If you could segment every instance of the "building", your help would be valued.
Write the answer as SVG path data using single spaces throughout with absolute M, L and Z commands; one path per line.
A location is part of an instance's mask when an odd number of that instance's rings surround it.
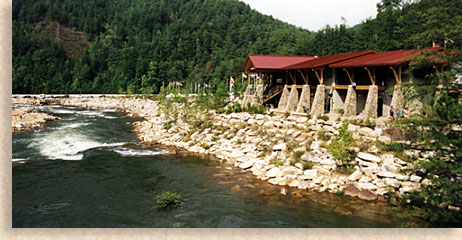
M 264 56 L 258 55 L 249 55 L 243 67 L 242 71 L 255 78 L 249 77 L 249 84 L 245 94 L 244 104 L 266 104 L 270 103 L 277 106 L 276 112 L 284 113 L 289 112 L 296 114 L 305 114 L 309 113 L 314 116 L 325 114 L 337 114 L 341 113 L 345 116 L 377 117 L 386 116 L 390 106 L 401 109 L 402 101 L 401 82 L 412 81 L 423 81 L 425 75 L 430 72 L 441 71 L 442 63 L 436 64 L 431 61 L 426 65 L 421 65 L 419 69 L 408 72 L 412 57 L 422 56 L 428 52 L 441 52 L 443 48 L 434 48 L 392 51 L 386 52 L 364 51 L 317 57 Z

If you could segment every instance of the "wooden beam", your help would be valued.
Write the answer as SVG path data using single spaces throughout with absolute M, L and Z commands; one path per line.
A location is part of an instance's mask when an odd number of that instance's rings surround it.
M 308 80 L 304 74 L 301 70 L 298 70 L 298 71 L 302 77 L 305 83 L 308 85 Z
M 297 90 L 298 89 L 302 89 L 304 85 L 296 85 Z M 292 85 L 288 85 L 287 88 L 290 89 L 294 86 Z
M 348 90 L 349 86 L 350 85 L 336 85 L 334 86 L 325 86 L 326 91 L 327 90 L 334 89 L 344 90 Z M 362 85 L 354 87 L 357 90 L 369 90 L 370 85 Z M 382 91 L 385 90 L 385 86 L 378 86 L 378 90 Z M 303 85 L 296 85 L 296 88 L 299 89 L 303 88 Z M 316 86 L 310 86 L 311 89 L 315 89 L 318 87 Z M 293 87 L 291 86 L 287 86 L 289 89 Z
M 401 84 L 401 66 L 399 67 L 398 74 L 397 72 L 393 66 L 390 66 L 391 71 L 392 70 L 395 77 L 395 79 L 397 84 Z
M 368 67 L 365 67 L 365 69 L 368 73 L 369 76 L 372 83 L 372 85 L 376 85 L 375 69 L 374 67 L 372 70 L 373 73 L 371 75 L 371 72 Z
M 323 76 L 324 78 L 323 74 L 323 70 L 325 69 L 321 68 L 320 71 L 320 75 L 317 71 L 317 69 L 312 69 L 312 71 L 314 71 L 320 83 L 320 85 L 323 85 L 324 84 L 323 79 L 324 81 Z
M 346 72 L 352 86 L 354 83 L 354 71 L 353 69 L 351 76 L 350 74 L 348 70 L 349 69 L 344 68 L 342 69 Z
M 290 77 L 294 84 L 296 84 L 296 79 L 290 71 L 288 71 L 288 73 Z

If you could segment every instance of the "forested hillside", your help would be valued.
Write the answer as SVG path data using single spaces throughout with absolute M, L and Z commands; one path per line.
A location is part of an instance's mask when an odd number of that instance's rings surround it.
M 13 5 L 13 93 L 116 93 L 121 92 L 144 93 L 157 93 L 161 84 L 175 81 L 182 82 L 186 87 L 193 83 L 211 83 L 214 88 L 224 83 L 231 75 L 240 76 L 240 70 L 247 54 L 308 55 L 325 55 L 343 52 L 371 49 L 380 51 L 408 48 L 418 48 L 431 46 L 432 40 L 442 44 L 446 41 L 449 48 L 462 47 L 462 0 L 422 0 L 415 3 L 399 0 L 383 0 L 378 6 L 377 19 L 369 19 L 354 27 L 340 26 L 328 26 L 316 33 L 301 29 L 251 10 L 249 6 L 236 0 L 43 0 L 14 0 Z

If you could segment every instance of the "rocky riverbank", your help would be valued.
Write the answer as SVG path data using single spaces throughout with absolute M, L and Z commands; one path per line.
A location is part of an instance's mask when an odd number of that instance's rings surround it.
M 267 181 L 272 184 L 281 186 L 281 194 L 285 193 L 287 187 L 323 192 L 342 192 L 346 195 L 359 197 L 367 200 L 384 199 L 392 194 L 400 195 L 420 188 L 420 184 L 430 184 L 429 180 L 413 172 L 406 174 L 399 170 L 413 167 L 413 161 L 405 161 L 389 153 L 380 152 L 375 142 L 390 142 L 391 138 L 387 134 L 385 125 L 372 128 L 349 124 L 348 129 L 359 144 L 354 149 L 357 154 L 356 160 L 351 163 L 354 167 L 351 172 L 343 172 L 336 168 L 340 163 L 326 150 L 333 136 L 338 135 L 342 123 L 329 120 L 316 120 L 298 116 L 274 116 L 244 113 L 220 114 L 196 111 L 192 109 L 182 108 L 182 104 L 173 102 L 174 110 L 162 109 L 158 101 L 136 98 L 102 98 L 64 98 L 54 101 L 58 104 L 69 105 L 93 109 L 102 108 L 118 108 L 130 116 L 142 117 L 143 120 L 135 123 L 135 129 L 141 141 L 152 142 L 184 149 L 188 151 L 203 154 L 211 154 L 240 168 L 249 171 L 259 179 Z M 406 154 L 424 161 L 427 153 L 410 152 Z M 13 99 L 13 103 L 31 103 L 30 99 Z M 192 111 L 193 115 L 187 115 L 186 111 Z
M 60 117 L 50 115 L 31 108 L 12 108 L 12 132 L 26 131 L 38 129 L 42 127 L 46 122 L 50 121 L 61 120 Z

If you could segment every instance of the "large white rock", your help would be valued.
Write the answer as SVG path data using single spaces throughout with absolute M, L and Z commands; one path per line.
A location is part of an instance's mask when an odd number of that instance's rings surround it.
M 319 184 L 324 180 L 324 176 L 320 176 L 314 180 L 313 183 L 318 184 Z
M 318 170 L 316 169 L 308 169 L 310 170 L 305 170 L 303 174 L 308 178 L 306 179 L 311 179 L 309 180 L 315 179 L 318 175 Z
M 418 183 L 422 178 L 416 175 L 411 175 L 410 177 L 410 181 Z
M 395 174 L 391 172 L 385 171 L 379 171 L 377 174 L 377 176 L 384 178 L 394 178 L 395 176 Z
M 397 188 L 401 186 L 401 181 L 391 178 L 385 178 L 384 177 L 383 182 L 386 186 L 391 186 L 395 188 Z
M 257 114 L 255 118 L 257 120 L 262 120 L 266 117 L 265 116 L 261 114 Z
M 360 134 L 368 136 L 372 136 L 374 134 L 374 130 L 370 128 L 366 127 L 363 127 L 358 130 Z
M 312 142 L 312 143 L 310 147 L 311 150 L 319 150 L 320 148 L 320 144 L 321 146 L 322 141 L 316 141 Z
M 362 176 L 362 172 L 359 170 L 357 170 L 351 174 L 348 178 L 349 181 L 355 181 L 359 180 Z
M 256 161 L 256 159 L 251 159 L 239 165 L 239 167 L 243 169 L 247 169 L 252 167 Z
M 269 128 L 273 127 L 274 125 L 275 124 L 271 121 L 266 121 L 263 125 L 264 127 Z
M 373 190 L 377 189 L 377 186 L 371 183 L 357 183 L 356 186 L 357 188 L 362 189 Z
M 327 158 L 322 160 L 321 160 L 320 164 L 327 165 L 336 165 L 336 163 L 333 159 Z
M 287 149 L 287 144 L 285 143 L 281 143 L 277 144 L 273 146 L 273 151 L 283 151 Z
M 366 161 L 374 162 L 379 163 L 381 162 L 381 158 L 375 155 L 369 154 L 370 153 L 359 152 L 357 155 L 357 157 Z
M 266 172 L 265 176 L 272 178 L 273 178 L 280 174 L 281 170 L 280 168 L 276 167 L 275 167 L 271 169 L 267 172 Z

